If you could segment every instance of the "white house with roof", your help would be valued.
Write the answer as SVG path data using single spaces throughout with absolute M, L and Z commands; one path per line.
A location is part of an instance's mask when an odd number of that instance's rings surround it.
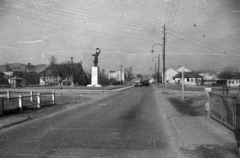
M 202 85 L 202 76 L 197 73 L 193 72 L 184 72 L 183 74 L 184 80 L 184 84 L 189 85 Z M 178 84 L 182 83 L 182 72 L 180 72 L 173 77 L 175 81 L 175 83 L 180 83 Z

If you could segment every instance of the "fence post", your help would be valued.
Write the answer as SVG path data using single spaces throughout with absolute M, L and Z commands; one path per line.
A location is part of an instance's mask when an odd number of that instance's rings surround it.
M 55 92 L 53 90 L 52 95 L 52 103 L 54 106 L 55 102 Z
M 207 113 L 207 117 L 210 117 L 211 110 L 210 109 L 210 94 L 208 93 L 212 92 L 212 88 L 206 88 L 204 89 L 207 100 L 205 104 L 205 109 Z
M 33 102 L 33 91 L 30 91 L 30 101 Z
M 22 99 L 22 95 L 19 95 L 19 109 L 21 113 L 22 111 L 23 102 Z
M 7 98 L 9 101 L 10 95 L 10 90 L 7 90 Z
M 37 108 L 40 108 L 41 106 L 41 94 L 39 93 L 37 93 Z
M 223 124 L 223 97 L 221 95 L 221 124 Z
M 4 98 L 0 97 L 0 116 L 3 116 L 4 114 Z
M 240 93 L 237 93 L 236 102 L 236 110 L 235 115 L 236 113 L 236 127 L 238 135 L 239 135 L 240 123 L 240 106 L 239 108 L 240 104 Z

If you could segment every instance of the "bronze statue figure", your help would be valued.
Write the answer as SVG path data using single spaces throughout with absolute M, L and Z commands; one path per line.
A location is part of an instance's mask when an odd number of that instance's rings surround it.
M 94 59 L 93 63 L 94 61 L 94 66 L 97 66 L 98 61 L 98 57 L 101 51 L 99 48 L 95 49 L 100 51 L 97 52 L 97 50 L 95 54 L 92 54 L 93 57 L 94 55 Z

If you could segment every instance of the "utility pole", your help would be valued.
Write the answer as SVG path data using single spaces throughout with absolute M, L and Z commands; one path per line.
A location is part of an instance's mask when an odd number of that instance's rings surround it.
M 164 89 L 166 89 L 165 80 L 165 50 L 166 36 L 166 28 L 164 24 L 163 29 L 163 82 L 162 80 L 164 87 Z
M 155 65 L 155 80 L 157 78 L 156 67 L 156 62 Z
M 184 84 L 185 80 L 184 75 L 184 67 L 182 67 L 182 99 L 184 99 Z
M 71 71 L 72 79 L 72 83 L 71 83 L 73 87 L 73 57 L 71 57 Z
M 160 73 L 159 68 L 160 70 L 160 53 L 158 56 L 158 67 L 157 78 L 158 86 L 159 88 L 160 78 Z
M 122 82 L 122 65 L 120 65 L 120 85 Z

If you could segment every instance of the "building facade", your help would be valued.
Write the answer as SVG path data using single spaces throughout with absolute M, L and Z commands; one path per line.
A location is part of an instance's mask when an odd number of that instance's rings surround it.
M 124 72 L 119 70 L 115 71 L 111 71 L 111 69 L 109 72 L 108 79 L 115 79 L 117 81 L 123 81 L 124 83 L 125 79 L 125 76 Z
M 199 74 L 192 72 L 184 72 L 183 79 L 184 77 L 184 84 L 187 85 L 202 85 L 202 80 L 203 82 L 202 76 L 199 75 Z M 175 83 L 182 84 L 182 74 L 180 71 L 178 74 L 173 77 L 175 82 Z

